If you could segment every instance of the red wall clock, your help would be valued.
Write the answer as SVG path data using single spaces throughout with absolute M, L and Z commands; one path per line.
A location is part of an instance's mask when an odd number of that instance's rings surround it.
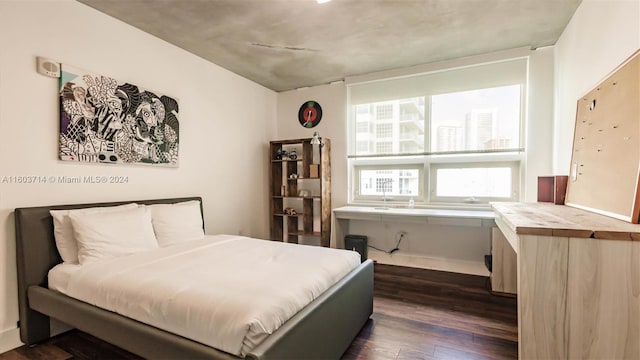
M 299 110 L 298 115 L 298 120 L 302 126 L 308 128 L 312 128 L 319 124 L 321 120 L 322 116 L 322 108 L 317 102 L 309 100 L 302 104 Z

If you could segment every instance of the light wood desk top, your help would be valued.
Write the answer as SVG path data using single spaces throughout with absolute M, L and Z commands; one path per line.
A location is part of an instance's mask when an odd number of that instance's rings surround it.
M 496 222 L 503 222 L 519 235 L 559 236 L 564 237 L 587 238 L 640 241 L 640 225 L 630 223 L 602 215 L 567 206 L 548 203 L 495 202 L 491 204 L 496 213 Z

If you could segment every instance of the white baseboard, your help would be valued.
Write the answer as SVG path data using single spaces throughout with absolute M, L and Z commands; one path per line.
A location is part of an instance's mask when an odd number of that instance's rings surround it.
M 24 345 L 20 340 L 19 328 L 15 328 L 13 329 L 9 329 L 4 331 L 0 333 L 0 354 L 4 353 L 11 350 Z
M 475 262 L 442 258 L 436 258 L 412 254 L 403 253 L 399 251 L 392 254 L 388 254 L 374 249 L 368 248 L 368 258 L 372 259 L 381 264 L 403 266 L 443 271 L 484 276 L 490 275 L 483 262 Z

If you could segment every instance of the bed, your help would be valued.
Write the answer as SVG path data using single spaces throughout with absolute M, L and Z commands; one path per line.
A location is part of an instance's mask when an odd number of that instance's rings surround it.
M 62 261 L 53 235 L 53 221 L 49 211 L 104 206 L 114 206 L 134 202 L 140 204 L 173 204 L 194 200 L 202 201 L 199 197 L 182 198 L 21 208 L 15 209 L 19 302 L 20 334 L 22 342 L 31 345 L 52 337 L 52 318 L 146 358 L 186 358 L 237 359 L 241 357 L 178 335 L 73 298 L 48 288 L 48 272 Z M 373 284 L 373 263 L 367 260 L 348 273 L 293 316 L 243 356 L 248 359 L 338 359 L 348 347 L 372 313 Z M 256 294 L 246 294 L 250 298 Z

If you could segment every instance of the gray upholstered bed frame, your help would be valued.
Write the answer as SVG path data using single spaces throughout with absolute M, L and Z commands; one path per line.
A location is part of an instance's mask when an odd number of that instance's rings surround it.
M 50 317 L 146 358 L 179 358 L 238 359 L 236 357 L 208 346 L 99 308 L 48 289 L 47 284 L 47 274 L 51 268 L 62 262 L 55 245 L 52 219 L 48 210 L 61 209 L 73 209 L 98 206 L 110 206 L 128 203 L 133 201 L 21 208 L 15 209 L 20 330 L 21 341 L 31 346 L 51 337 Z M 350 273 L 293 317 L 247 355 L 246 359 L 338 359 L 348 347 L 372 313 L 373 285 L 373 263 L 369 260 Z M 135 201 L 144 204 L 171 203 L 192 200 L 202 200 L 198 197 Z

